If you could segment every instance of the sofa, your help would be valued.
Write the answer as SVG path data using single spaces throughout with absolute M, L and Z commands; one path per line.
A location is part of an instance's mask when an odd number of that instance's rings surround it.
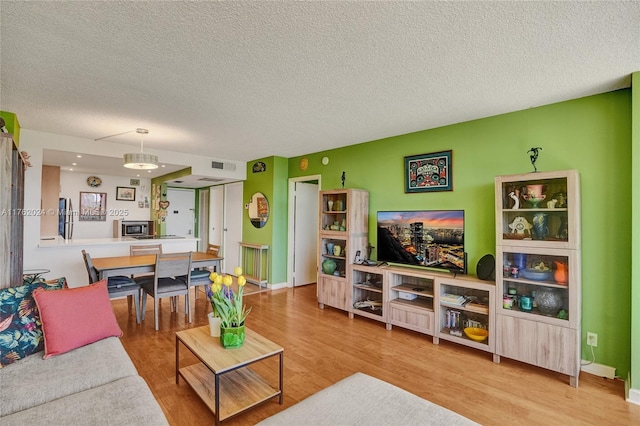
M 24 286 L 0 291 L 0 348 L 3 352 L 0 373 L 0 425 L 50 424 L 55 425 L 168 425 L 166 417 L 145 381 L 137 372 L 118 337 L 123 332 L 114 330 L 112 323 L 107 329 L 96 324 L 92 329 L 100 332 L 89 337 L 90 343 L 77 339 L 84 334 L 82 327 L 74 327 L 79 318 L 68 317 L 69 303 L 86 305 L 76 313 L 91 322 L 97 319 L 90 316 L 101 309 L 93 303 L 97 299 L 107 313 L 108 296 L 105 283 L 96 287 L 88 286 L 85 290 L 61 289 L 62 285 L 45 286 L 45 290 Z M 68 332 L 60 341 L 56 321 L 66 325 Z M 54 301 L 39 298 L 43 293 L 48 297 L 54 293 L 56 297 Z M 45 312 L 54 312 L 58 318 L 45 318 Z M 79 300 L 78 296 L 91 298 L 91 302 Z M 39 309 L 34 309 L 33 299 L 37 299 Z M 71 340 L 74 345 L 65 347 Z
M 255 426 L 306 425 L 346 426 L 351 425 L 402 425 L 406 426 L 421 425 L 473 426 L 478 424 L 463 416 L 415 395 L 389 383 L 363 373 L 358 372 L 318 392 L 282 411 L 260 422 Z

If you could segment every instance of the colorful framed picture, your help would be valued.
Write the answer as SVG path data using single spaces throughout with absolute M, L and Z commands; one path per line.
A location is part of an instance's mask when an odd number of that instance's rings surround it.
M 129 201 L 135 201 L 136 189 L 132 187 L 117 187 L 116 198 L 116 200 Z
M 405 193 L 425 192 L 436 191 L 452 191 L 452 150 L 405 157 Z
M 106 212 L 107 214 L 106 206 L 107 194 L 100 192 L 80 192 L 80 202 L 79 221 L 106 221 Z

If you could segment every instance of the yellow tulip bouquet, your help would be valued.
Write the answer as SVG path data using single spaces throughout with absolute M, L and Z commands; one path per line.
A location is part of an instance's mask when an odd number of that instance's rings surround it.
M 238 290 L 235 295 L 232 288 L 233 279 L 231 275 L 221 275 L 215 272 L 210 273 L 211 285 L 207 286 L 206 293 L 212 307 L 214 315 L 221 318 L 221 328 L 239 327 L 243 325 L 251 309 L 243 305 L 243 292 L 246 280 L 240 267 L 236 267 L 233 273 L 237 276 Z

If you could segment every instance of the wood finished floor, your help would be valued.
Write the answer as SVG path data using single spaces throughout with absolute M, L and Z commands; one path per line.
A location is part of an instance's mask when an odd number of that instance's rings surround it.
M 285 289 L 249 295 L 245 300 L 252 309 L 247 326 L 284 347 L 284 405 L 279 405 L 276 398 L 224 422 L 225 425 L 250 425 L 278 412 L 358 371 L 379 378 L 485 425 L 524 424 L 546 425 L 591 424 L 640 425 L 640 407 L 624 401 L 624 381 L 603 379 L 582 372 L 578 389 L 569 387 L 567 376 L 503 358 L 500 364 L 493 363 L 491 354 L 443 341 L 438 345 L 432 344 L 431 337 L 395 327 L 390 331 L 385 330 L 384 324 L 356 316 L 351 321 L 344 312 L 329 308 L 322 310 L 317 307 L 315 284 L 294 289 Z M 112 301 L 123 335 L 122 341 L 140 374 L 147 382 L 166 415 L 171 425 L 208 425 L 214 422 L 214 416 L 185 382 L 175 385 L 175 332 L 186 328 L 206 325 L 207 300 L 201 292 L 195 304 L 193 324 L 187 324 L 181 302 L 178 313 L 171 313 L 167 298 L 161 304 L 160 331 L 154 331 L 152 303 L 147 304 L 147 316 L 143 324 L 137 326 L 134 315 L 128 316 L 126 300 Z M 255 366 L 260 373 L 277 385 L 277 357 Z M 185 349 L 180 348 L 181 367 L 198 361 Z M 313 424 L 313 419 L 308 419 L 306 424 Z

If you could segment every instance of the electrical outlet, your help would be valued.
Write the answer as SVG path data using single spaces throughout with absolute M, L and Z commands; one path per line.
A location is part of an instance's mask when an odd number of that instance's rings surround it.
M 598 335 L 596 333 L 588 332 L 587 333 L 587 345 L 590 346 L 597 347 L 597 339 Z

